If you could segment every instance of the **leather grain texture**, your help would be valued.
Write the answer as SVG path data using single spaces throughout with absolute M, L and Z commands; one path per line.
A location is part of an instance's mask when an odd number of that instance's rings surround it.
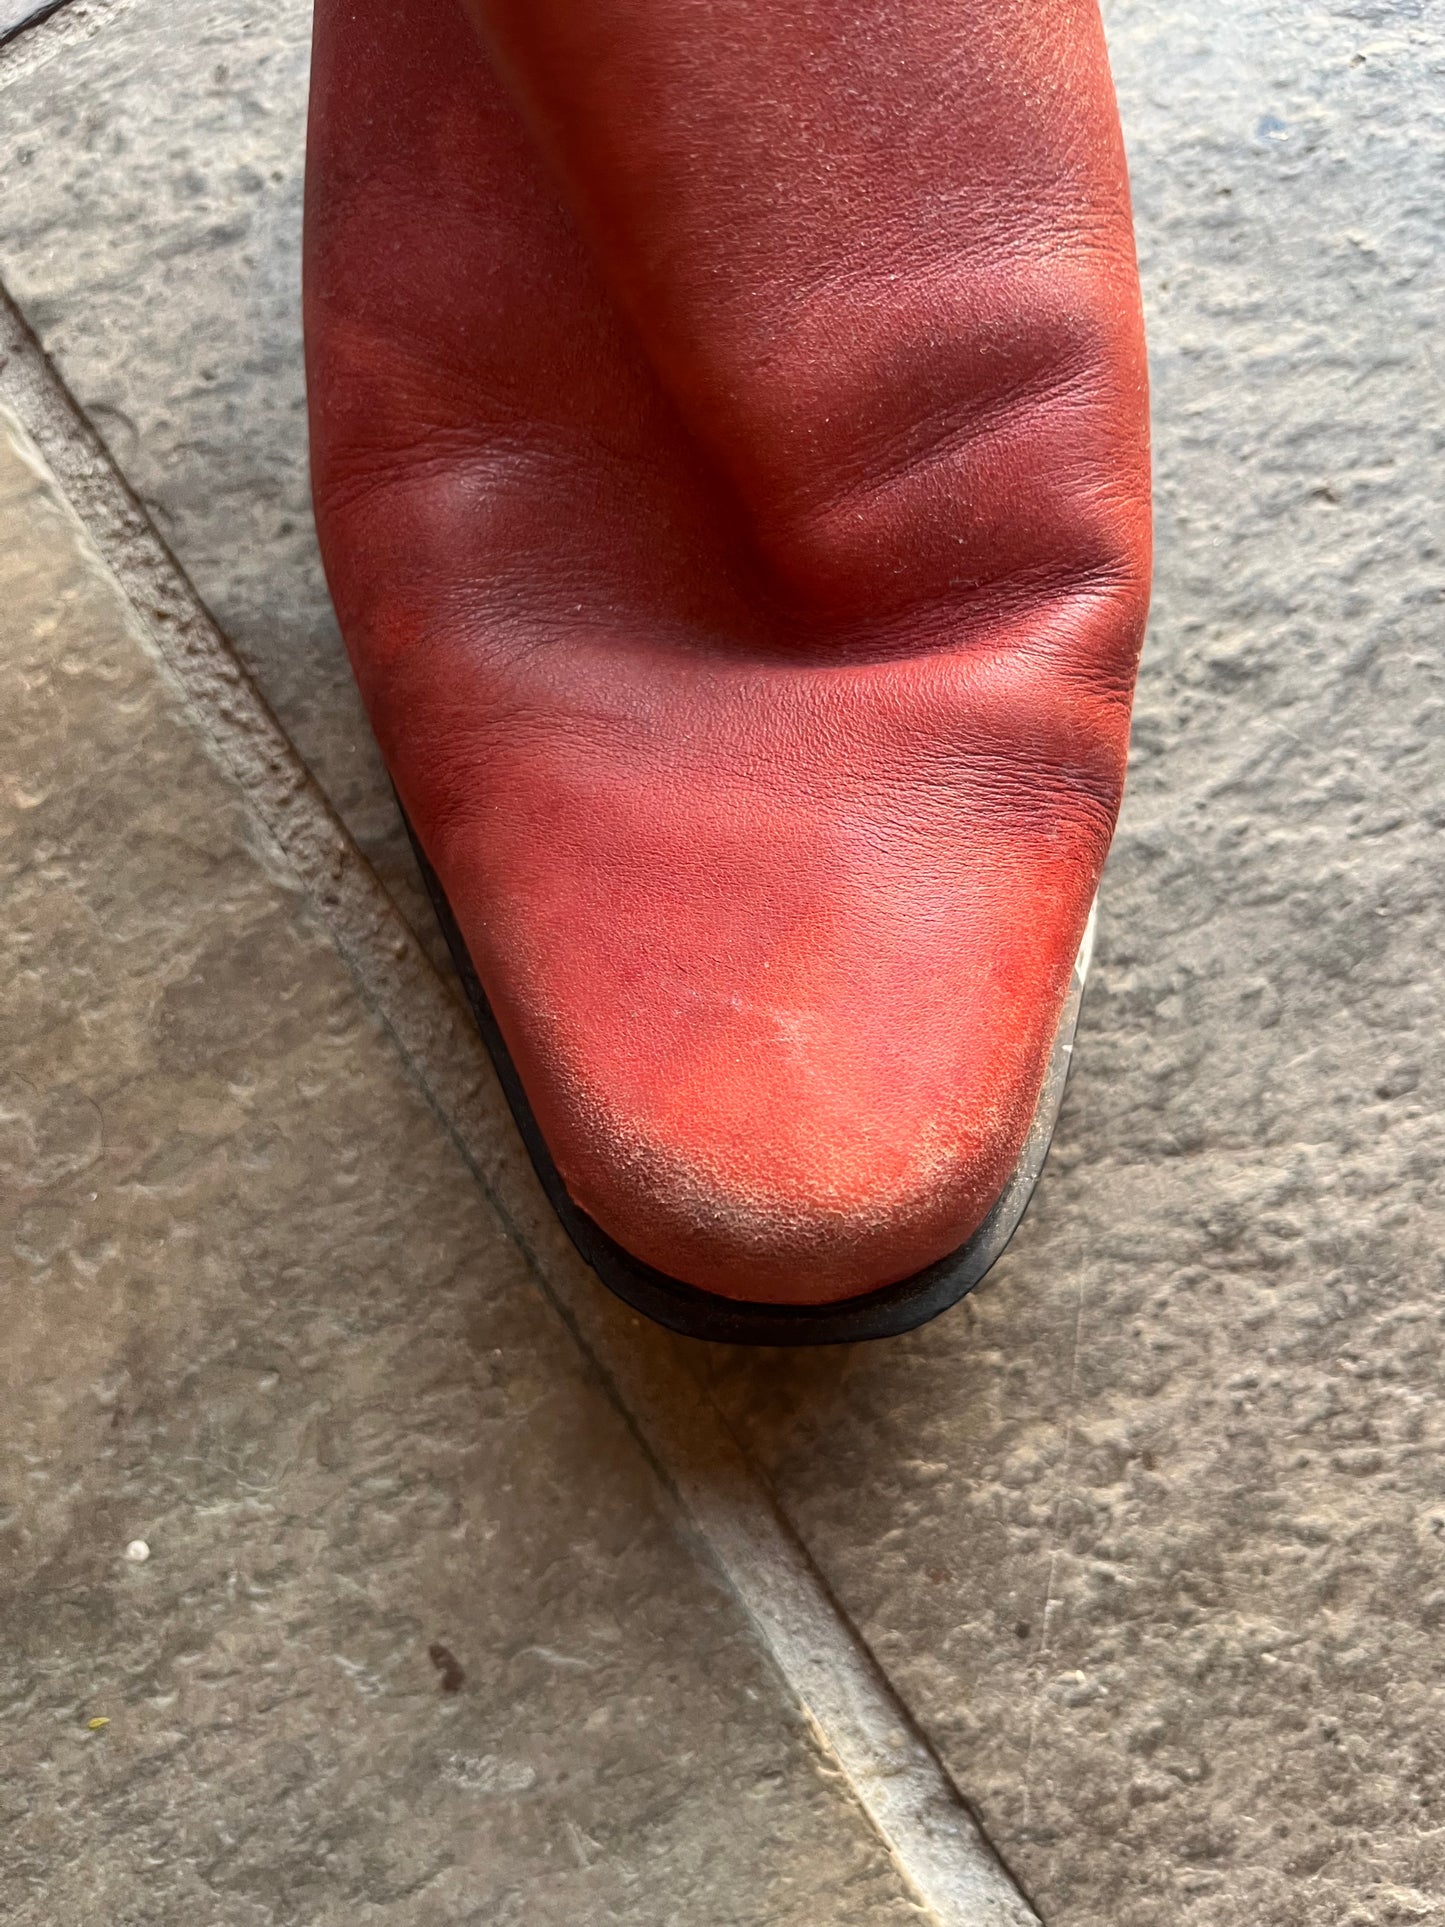
M 736 0 L 479 1 L 470 28 L 452 0 L 318 5 L 307 198 L 306 313 L 315 498 L 327 572 L 364 698 L 402 800 L 439 875 L 556 1165 L 577 1205 L 642 1262 L 710 1291 L 758 1301 L 829 1302 L 905 1278 L 964 1243 L 1003 1187 L 1026 1137 L 1118 806 L 1150 568 L 1146 380 L 1124 158 L 1094 0 L 760 6 Z

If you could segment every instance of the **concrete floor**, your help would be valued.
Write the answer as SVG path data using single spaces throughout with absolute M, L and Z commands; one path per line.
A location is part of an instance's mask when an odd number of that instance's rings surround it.
M 329 616 L 308 518 L 296 291 L 307 15 L 297 0 L 77 0 L 0 47 L 0 277 L 13 300 L 0 368 L 0 775 L 0 1209 L 7 1331 L 0 1481 L 0 1904 L 21 1923 L 654 1923 L 1048 1922 L 1050 1927 L 1370 1927 L 1445 1919 L 1445 1486 L 1441 1458 L 1440 831 L 1445 822 L 1440 481 L 1445 423 L 1445 20 L 1423 0 L 1115 1 L 1106 9 L 1133 172 L 1155 383 L 1160 563 L 1131 770 L 1071 1093 L 1043 1186 L 1013 1249 L 972 1301 L 910 1339 L 818 1357 L 725 1353 L 645 1332 L 588 1282 L 539 1203 L 484 1065 L 429 957 L 437 947 Z

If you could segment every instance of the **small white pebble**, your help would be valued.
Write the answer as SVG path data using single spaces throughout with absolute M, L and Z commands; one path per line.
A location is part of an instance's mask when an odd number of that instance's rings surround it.
M 150 1553 L 150 1548 L 144 1540 L 137 1539 L 132 1541 L 126 1546 L 124 1555 L 127 1560 L 134 1563 L 142 1563 L 149 1559 Z

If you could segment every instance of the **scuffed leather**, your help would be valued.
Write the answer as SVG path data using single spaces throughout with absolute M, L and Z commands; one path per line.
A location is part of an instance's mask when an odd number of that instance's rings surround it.
M 676 1277 L 735 1298 L 827 1302 L 902 1278 L 960 1245 L 988 1211 L 1023 1143 L 1119 803 L 1150 566 L 1146 377 L 1124 159 L 1095 0 L 791 0 L 475 0 L 472 32 L 452 0 L 318 0 L 306 222 L 306 318 L 315 499 L 326 567 L 359 683 L 398 790 L 443 882 L 559 1170 L 576 1202 L 633 1254 Z

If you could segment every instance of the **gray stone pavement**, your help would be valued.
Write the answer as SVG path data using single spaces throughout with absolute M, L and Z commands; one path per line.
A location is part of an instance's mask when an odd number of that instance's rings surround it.
M 910 1340 L 810 1358 L 673 1349 L 715 1395 L 819 1567 L 1051 1927 L 1368 1927 L 1445 1918 L 1445 1751 L 1439 1642 L 1445 1622 L 1445 1482 L 1441 1475 L 1440 843 L 1445 816 L 1439 484 L 1444 433 L 1445 24 L 1423 0 L 1291 5 L 1114 2 L 1107 16 L 1131 153 L 1155 377 L 1160 561 L 1130 781 L 1071 1095 L 1044 1185 L 1014 1248 L 974 1300 Z M 307 520 L 296 285 L 307 15 L 300 4 L 135 0 L 39 65 L 40 27 L 0 54 L 0 273 L 282 722 L 425 942 L 433 942 L 327 610 Z M 290 1915 L 272 1893 L 225 1919 L 324 1919 L 365 1903 L 402 1922 L 469 1918 L 395 1872 L 357 1874 L 365 1841 L 387 1869 L 451 1847 L 458 1813 L 422 1770 L 418 1709 L 436 1710 L 407 1559 L 374 1658 L 341 1645 L 350 1595 L 308 1565 L 303 1532 L 288 1552 L 284 1605 L 380 1680 L 385 1741 L 318 1723 L 338 1803 L 296 1759 L 247 1750 L 225 1797 L 196 1809 L 183 1745 L 146 1779 L 156 1824 L 235 1825 L 236 1806 L 267 1814 L 234 1863 L 297 1840 L 324 1875 Z M 340 1104 L 329 1140 L 377 1172 L 366 1221 L 345 1218 L 297 1273 L 337 1294 L 354 1271 L 385 1340 L 335 1365 L 307 1338 L 313 1396 L 351 1404 L 324 1475 L 341 1516 L 364 1513 L 393 1354 L 447 1342 L 466 1290 L 444 1268 L 480 1247 L 465 1171 L 407 1178 L 399 1096 L 382 1108 Z M 789 1907 L 726 1863 L 737 1901 L 700 1900 L 685 1857 L 772 1823 L 737 1820 L 758 1739 L 706 1696 L 695 1724 L 709 1735 L 643 1898 L 626 1899 L 625 1819 L 551 1895 L 544 1846 L 565 1839 L 528 1791 L 485 1809 L 515 1846 L 518 1919 L 777 1920 Z M 166 1485 L 175 1533 L 226 1535 L 177 1484 L 176 1444 L 241 1406 L 194 1361 L 253 1329 L 236 1286 L 147 1288 L 145 1268 L 109 1328 L 144 1350 L 147 1317 L 196 1348 L 163 1401 L 170 1429 L 124 1476 Z M 793 1753 L 778 1823 L 805 1886 L 833 1827 L 850 1841 L 860 1892 L 820 1882 L 798 1919 L 889 1918 L 885 1876 L 846 1800 L 818 1805 L 806 1755 Z M 483 1468 L 542 1447 L 438 1363 L 451 1451 Z M 104 1515 L 88 1590 L 152 1584 L 162 1565 L 115 1567 L 129 1527 L 109 1468 L 92 1499 L 80 1433 L 54 1474 Z M 142 1627 L 98 1617 L 75 1636 L 118 1675 L 160 1666 L 135 1641 L 184 1644 L 199 1603 L 176 1597 Z M 510 1709 L 541 1752 L 598 1704 L 648 1705 L 640 1677 L 552 1709 L 552 1675 L 513 1679 Z M 694 1626 L 753 1650 L 721 1605 L 669 1619 L 660 1637 L 679 1707 L 720 1677 Z M 672 1548 L 605 1597 L 622 1633 L 707 1582 Z M 564 1453 L 547 1491 L 563 1549 L 596 1509 L 597 1453 Z M 87 1879 L 84 1799 L 75 1780 L 35 1852 L 72 1883 Z M 325 944 L 257 966 L 305 1012 L 327 1010 Z M 646 1478 L 618 1472 L 611 1518 L 674 1548 Z M 494 1665 L 507 1634 L 457 1579 L 441 1613 Z M 489 1312 L 535 1362 L 526 1287 L 485 1264 Z M 442 1451 L 414 1476 L 420 1510 L 483 1502 Z M 157 879 L 138 857 L 122 875 L 215 914 L 210 868 Z M 627 1737 L 597 1741 L 588 1772 L 647 1777 L 649 1752 Z M 487 1517 L 525 1569 L 536 1544 L 499 1479 Z M 593 1395 L 567 1358 L 527 1365 L 568 1414 Z M 117 1209 L 112 1241 L 190 1220 L 163 1199 Z M 436 1288 L 386 1268 L 421 1226 L 435 1255 Z M 241 1190 L 209 1177 L 236 1241 L 261 1239 Z M 358 1826 L 333 1874 L 315 1844 L 339 1807 Z M 101 1801 L 114 1832 L 88 1849 L 122 1870 L 125 1810 Z M 589 1609 L 549 1593 L 556 1651 Z M 519 1568 L 506 1583 L 520 1619 L 542 1575 Z M 65 1763 L 113 1759 L 67 1726 Z M 89 1918 L 73 1884 L 45 1919 Z M 512 1759 L 489 1740 L 459 1758 Z M 765 1732 L 792 1734 L 780 1699 Z M 89 1381 L 82 1349 L 64 1398 Z

